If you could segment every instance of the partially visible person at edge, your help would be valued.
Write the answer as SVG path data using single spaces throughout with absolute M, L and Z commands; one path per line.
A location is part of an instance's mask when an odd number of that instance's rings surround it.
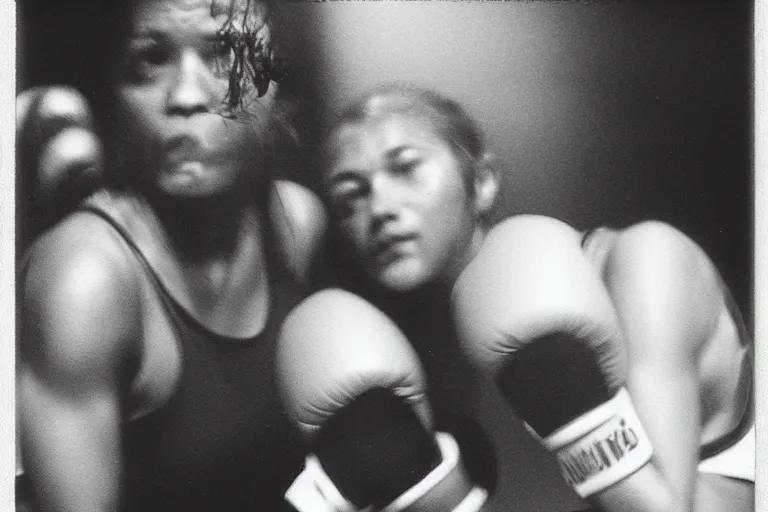
M 118 53 L 111 56 L 115 69 L 100 69 L 110 110 L 93 112 L 104 131 L 97 133 L 84 97 L 69 88 L 34 89 L 23 93 L 18 102 L 20 149 L 38 158 L 40 185 L 32 202 L 57 194 L 58 180 L 87 183 L 103 178 L 106 184 L 51 229 L 36 230 L 18 269 L 21 322 L 18 371 L 18 420 L 24 473 L 17 506 L 46 511 L 246 511 L 283 509 L 285 492 L 301 469 L 306 450 L 290 425 L 277 392 L 273 366 L 279 326 L 290 309 L 305 295 L 305 276 L 324 231 L 324 212 L 317 198 L 302 186 L 271 178 L 270 141 L 276 129 L 278 63 L 274 54 L 268 3 L 255 0 L 128 0 L 103 5 L 103 9 L 122 9 Z M 105 176 L 88 175 L 104 163 Z
M 559 461 L 565 480 L 594 507 L 611 512 L 649 510 L 737 511 L 754 509 L 755 444 L 752 396 L 753 346 L 732 296 L 706 252 L 687 236 L 664 222 L 646 221 L 619 230 L 605 227 L 580 232 L 557 220 L 539 216 L 517 215 L 492 226 L 488 220 L 499 189 L 496 167 L 476 125 L 459 104 L 431 90 L 396 84 L 379 87 L 346 107 L 328 133 L 322 150 L 322 194 L 328 205 L 343 285 L 377 304 L 403 328 L 425 366 L 437 425 L 465 413 L 471 416 L 473 393 L 469 365 L 474 363 L 486 377 L 493 379 L 518 415 Z

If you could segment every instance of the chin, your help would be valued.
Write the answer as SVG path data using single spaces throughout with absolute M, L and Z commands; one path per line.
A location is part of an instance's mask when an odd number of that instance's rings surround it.
M 394 263 L 389 265 L 375 274 L 375 281 L 386 290 L 399 293 L 406 293 L 414 291 L 428 283 L 430 279 L 429 273 L 425 272 L 420 262 L 410 260 Z
M 219 185 L 219 184 L 208 180 L 192 179 L 182 179 L 177 179 L 165 180 L 160 187 L 164 194 L 168 196 L 180 199 L 198 199 L 213 198 L 227 194 L 228 189 Z
M 159 187 L 165 195 L 182 199 L 190 199 L 214 197 L 224 195 L 234 187 L 234 181 L 224 169 L 205 166 L 197 162 L 191 162 L 161 172 L 159 176 Z

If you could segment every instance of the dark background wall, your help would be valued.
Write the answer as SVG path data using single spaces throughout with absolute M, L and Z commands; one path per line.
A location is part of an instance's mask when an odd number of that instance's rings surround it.
M 408 81 L 433 87 L 461 101 L 480 122 L 491 147 L 503 163 L 506 183 L 502 213 L 536 212 L 553 215 L 583 228 L 604 223 L 623 225 L 647 218 L 666 219 L 688 232 L 713 254 L 746 306 L 751 279 L 752 174 L 751 165 L 751 2 L 684 2 L 530 2 L 473 1 L 433 2 L 286 2 L 280 18 L 295 30 L 286 42 L 302 73 L 316 83 L 319 131 L 345 101 L 380 81 Z
M 617 2 L 567 2 L 434 1 L 376 1 L 284 2 L 276 14 L 285 51 L 294 61 L 297 77 L 309 92 L 304 110 L 308 144 L 313 144 L 342 103 L 378 82 L 398 80 L 431 86 L 461 101 L 480 123 L 503 166 L 505 184 L 500 216 L 530 211 L 555 216 L 582 228 L 603 224 L 624 225 L 651 217 L 667 221 L 686 231 L 711 254 L 747 314 L 751 318 L 752 258 L 751 2 L 726 1 L 678 2 L 627 1 Z M 107 65 L 107 46 L 98 42 L 109 35 L 111 21 L 102 23 L 106 1 L 21 1 L 19 83 L 69 82 L 87 90 L 104 86 L 89 78 L 88 67 Z M 564 485 L 551 461 L 520 427 L 495 393 L 490 390 L 481 397 L 481 414 L 500 452 L 501 480 L 497 501 L 503 511 L 575 510 L 582 505 Z M 314 164 L 289 160 L 282 172 L 307 182 Z
M 751 2 L 404 2 L 285 3 L 281 20 L 295 29 L 287 43 L 300 70 L 315 83 L 315 133 L 321 133 L 342 104 L 381 81 L 406 81 L 431 86 L 461 101 L 480 122 L 490 146 L 503 163 L 505 186 L 499 216 L 530 211 L 555 216 L 582 228 L 604 224 L 622 226 L 648 218 L 666 220 L 688 233 L 710 253 L 749 316 L 751 309 L 752 264 L 751 69 Z M 584 506 L 564 485 L 552 461 L 522 428 L 490 386 L 480 395 L 479 414 L 499 453 L 500 484 L 495 500 L 499 510 L 534 511 L 568 511 Z

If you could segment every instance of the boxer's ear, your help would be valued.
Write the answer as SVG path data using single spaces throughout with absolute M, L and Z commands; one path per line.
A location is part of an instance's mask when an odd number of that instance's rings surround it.
M 489 153 L 484 153 L 480 159 L 476 162 L 473 182 L 474 190 L 474 206 L 477 213 L 481 216 L 486 216 L 493 209 L 499 190 L 499 179 L 495 164 L 495 157 Z

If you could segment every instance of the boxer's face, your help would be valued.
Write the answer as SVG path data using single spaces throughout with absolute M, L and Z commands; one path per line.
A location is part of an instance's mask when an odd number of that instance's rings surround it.
M 396 291 L 407 291 L 429 282 L 442 281 L 450 282 L 460 270 L 466 260 L 476 227 L 476 216 L 467 191 L 463 170 L 451 147 L 426 120 L 401 114 L 394 114 L 384 118 L 340 126 L 331 139 L 331 166 L 323 179 L 335 214 L 358 262 L 366 273 L 385 288 Z
M 275 93 L 274 83 L 262 97 L 249 82 L 242 90 L 242 103 L 229 111 L 225 110 L 231 66 L 236 57 L 232 41 L 269 40 L 268 28 L 264 23 L 264 6 L 257 1 L 187 0 L 135 0 L 130 38 L 126 43 L 117 85 L 118 111 L 118 135 L 128 172 L 137 172 L 140 181 L 164 194 L 187 197 L 211 196 L 236 190 L 246 185 L 261 166 L 262 150 Z

